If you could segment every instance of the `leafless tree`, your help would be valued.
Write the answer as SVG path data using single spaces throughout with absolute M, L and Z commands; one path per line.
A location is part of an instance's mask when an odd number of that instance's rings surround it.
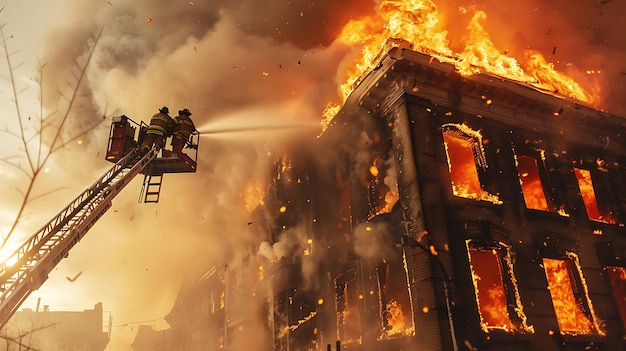
M 0 132 L 16 143 L 17 153 L 6 156 L 0 156 L 0 163 L 17 170 L 27 181 L 25 186 L 15 187 L 19 194 L 20 201 L 16 203 L 14 215 L 8 228 L 0 232 L 0 249 L 4 248 L 8 241 L 24 219 L 26 210 L 31 202 L 58 189 L 42 189 L 36 186 L 37 180 L 45 169 L 46 164 L 54 153 L 82 137 L 103 121 L 92 121 L 78 128 L 72 127 L 75 132 L 69 132 L 68 123 L 75 116 L 71 112 L 78 107 L 78 101 L 81 97 L 82 84 L 85 80 L 87 69 L 94 53 L 102 32 L 92 35 L 85 48 L 84 54 L 74 61 L 71 73 L 73 78 L 67 87 L 59 92 L 63 102 L 59 111 L 44 115 L 43 77 L 46 66 L 46 62 L 38 64 L 37 84 L 39 88 L 39 113 L 24 114 L 22 109 L 26 104 L 21 100 L 26 89 L 22 89 L 16 76 L 16 70 L 23 64 L 14 62 L 14 56 L 17 52 L 12 52 L 10 48 L 13 36 L 6 33 L 5 28 L 6 23 L 0 25 L 1 40 L 4 51 L 4 58 L 8 67 L 8 77 L 2 77 L 9 82 L 9 94 L 15 109 L 13 127 L 5 126 Z
M 4 340 L 5 351 L 40 351 L 38 340 L 39 333 L 60 323 L 42 323 L 30 320 L 30 324 L 24 328 L 8 325 L 3 329 L 4 333 L 0 336 L 0 340 Z M 9 330 L 8 326 L 12 326 L 11 330 Z

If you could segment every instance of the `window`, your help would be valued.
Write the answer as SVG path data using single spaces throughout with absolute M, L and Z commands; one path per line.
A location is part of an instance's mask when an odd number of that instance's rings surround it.
M 337 334 L 338 340 L 342 340 L 343 345 L 352 345 L 361 344 L 360 310 L 358 300 L 364 297 L 358 294 L 357 287 L 356 273 L 355 270 L 351 270 L 338 277 L 335 281 L 335 302 L 337 317 Z
M 588 218 L 593 221 L 611 224 L 621 224 L 618 219 L 612 205 L 610 194 L 606 181 L 602 182 L 599 174 L 592 174 L 592 171 L 580 168 L 574 168 L 574 172 L 577 180 L 580 193 L 582 197 Z
M 484 172 L 487 168 L 486 160 L 482 146 L 482 137 L 479 132 L 473 130 L 465 125 L 451 124 L 443 125 L 443 136 L 452 185 L 452 191 L 455 196 L 471 199 L 487 201 L 497 204 L 503 203 L 497 197 L 484 190 L 480 181 L 479 172 Z
M 550 212 L 556 212 L 563 216 L 569 216 L 562 207 L 557 205 L 556 195 L 552 189 L 547 172 L 545 161 L 545 153 L 543 149 L 532 147 L 525 145 L 514 145 L 513 149 L 518 176 L 525 204 L 528 209 Z
M 626 330 L 626 268 L 622 267 L 617 267 L 609 266 L 605 267 L 613 290 L 613 294 L 616 300 L 619 311 L 623 324 Z
M 415 335 L 415 327 L 413 321 L 413 315 L 408 283 L 406 279 L 404 264 L 403 260 L 391 260 L 393 261 L 382 260 L 376 267 L 376 275 L 378 287 L 380 330 L 379 340 L 386 340 L 393 339 L 404 336 L 411 336 Z
M 594 334 L 604 335 L 604 332 L 600 330 L 591 301 L 589 298 L 587 286 L 576 254 L 568 252 L 565 258 L 560 259 L 552 258 L 543 258 L 543 264 L 554 309 L 560 330 L 561 334 L 565 335 Z
M 497 329 L 503 330 L 508 332 L 513 331 L 533 332 L 533 327 L 526 324 L 526 320 L 513 271 L 509 248 L 504 244 L 499 244 L 491 248 L 481 248 L 476 246 L 468 239 L 467 246 L 479 315 L 482 329 L 486 332 Z
M 549 211 L 548 203 L 546 197 L 539 174 L 539 171 L 536 158 L 524 155 L 515 155 L 519 179 L 525 203 L 527 208 L 536 210 Z

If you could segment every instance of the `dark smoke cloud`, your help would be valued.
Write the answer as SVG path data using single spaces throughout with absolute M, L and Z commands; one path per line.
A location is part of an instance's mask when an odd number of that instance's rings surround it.
M 89 89 L 90 104 L 80 112 L 85 120 L 95 120 L 125 113 L 135 120 L 145 120 L 164 104 L 174 111 L 188 106 L 199 129 L 223 126 L 261 125 L 269 120 L 276 124 L 317 123 L 327 102 L 339 100 L 336 77 L 342 75 L 341 69 L 350 65 L 346 58 L 358 55 L 358 48 L 347 48 L 332 41 L 347 21 L 374 14 L 377 4 L 369 0 L 335 1 L 193 1 L 149 0 L 100 2 L 67 0 L 66 26 L 51 30 L 45 59 L 48 64 L 45 83 L 50 109 L 57 109 L 59 85 L 64 84 L 72 62 L 84 56 L 83 48 L 91 33 L 104 30 L 89 69 L 85 87 Z M 297 134 L 287 129 L 201 139 L 198 174 L 166 175 L 159 205 L 137 204 L 138 178 L 114 201 L 114 207 L 60 266 L 43 289 L 74 300 L 103 301 L 105 308 L 113 311 L 114 325 L 161 318 L 168 313 L 183 276 L 191 276 L 213 264 L 223 264 L 236 252 L 258 253 L 258 247 L 250 249 L 250 243 L 263 241 L 252 236 L 247 227 L 250 218 L 241 194 L 247 182 L 268 176 L 268 166 L 280 146 L 293 144 Z M 452 48 L 461 48 L 469 15 L 459 11 L 460 7 L 481 9 L 488 13 L 484 25 L 497 47 L 521 59 L 525 49 L 538 50 L 561 71 L 574 76 L 589 90 L 599 87 L 603 98 L 598 107 L 626 116 L 624 93 L 626 40 L 621 35 L 626 5 L 621 1 L 568 2 L 563 0 L 511 2 L 485 0 L 476 2 L 437 1 Z M 72 155 L 56 157 L 54 163 L 63 169 L 63 179 L 96 179 L 109 165 L 102 160 L 108 129 L 105 125 L 77 158 Z M 135 332 L 124 326 L 113 329 L 114 350 L 128 350 Z M 64 279 L 81 271 L 85 272 L 71 285 Z M 378 243 L 359 242 L 365 253 Z M 586 70 L 602 70 L 601 74 L 587 75 Z M 56 199 L 60 209 L 66 199 Z

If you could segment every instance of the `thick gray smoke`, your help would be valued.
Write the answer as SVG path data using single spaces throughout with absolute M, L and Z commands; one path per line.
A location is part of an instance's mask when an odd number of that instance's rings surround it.
M 48 64 L 44 82 L 47 109 L 57 109 L 58 91 L 74 60 L 84 55 L 83 47 L 92 33 L 103 31 L 85 81 L 91 103 L 82 110 L 84 120 L 101 120 L 105 115 L 104 127 L 95 130 L 88 143 L 52 160 L 64 177 L 48 180 L 53 184 L 77 183 L 48 207 L 59 208 L 110 166 L 103 160 L 110 116 L 124 114 L 144 122 L 163 105 L 174 111 L 188 107 L 197 127 L 207 133 L 212 126 L 262 125 L 270 119 L 273 125 L 317 124 L 326 103 L 339 100 L 336 77 L 359 48 L 346 48 L 333 40 L 347 21 L 376 13 L 377 3 L 371 0 L 301 2 L 281 0 L 259 1 L 229 0 L 201 1 L 142 0 L 130 1 L 97 1 L 67 0 L 63 24 L 50 30 L 44 57 Z M 49 282 L 33 297 L 54 295 L 81 302 L 80 310 L 100 301 L 114 314 L 113 350 L 129 350 L 139 321 L 161 319 L 171 308 L 183 275 L 193 276 L 213 264 L 222 264 L 235 252 L 249 249 L 249 243 L 260 240 L 251 236 L 247 227 L 250 218 L 241 192 L 249 182 L 266 179 L 269 165 L 280 146 L 288 147 L 296 139 L 292 129 L 239 134 L 237 138 L 205 136 L 201 139 L 197 174 L 166 175 L 159 205 L 137 204 L 140 178 L 130 184 L 108 213 L 51 276 Z M 588 90 L 598 90 L 601 97 L 597 107 L 625 116 L 626 41 L 622 35 L 626 4 L 618 1 L 574 2 L 564 0 L 512 2 L 485 0 L 476 2 L 444 1 L 436 2 L 447 28 L 451 47 L 463 47 L 464 24 L 471 18 L 458 9 L 473 6 L 488 13 L 484 25 L 497 47 L 515 57 L 527 49 L 540 51 L 562 72 L 573 75 Z M 359 241 L 363 256 L 380 243 Z M 268 243 L 261 252 L 278 257 L 276 244 L 271 251 Z M 73 284 L 64 278 L 83 272 Z

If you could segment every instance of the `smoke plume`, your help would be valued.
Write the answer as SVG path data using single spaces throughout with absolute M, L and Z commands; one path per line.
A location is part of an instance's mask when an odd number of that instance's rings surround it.
M 137 121 L 145 121 L 163 105 L 174 111 L 189 107 L 196 125 L 205 133 L 218 124 L 225 127 L 271 124 L 278 127 L 297 124 L 316 125 L 327 102 L 340 100 L 337 88 L 345 68 L 360 50 L 333 41 L 348 20 L 375 15 L 379 1 L 363 0 L 300 2 L 279 0 L 261 1 L 226 0 L 206 1 L 137 0 L 133 1 L 91 1 L 67 0 L 63 24 L 50 30 L 44 58 L 48 64 L 44 82 L 47 110 L 58 108 L 59 88 L 75 60 L 85 57 L 84 47 L 92 33 L 103 31 L 86 76 L 89 104 L 80 111 L 84 121 L 99 121 L 105 116 L 104 126 L 93 131 L 90 141 L 53 160 L 64 177 L 49 180 L 52 185 L 76 184 L 45 204 L 47 208 L 63 208 L 63 204 L 110 166 L 103 159 L 110 115 L 125 114 Z M 214 264 L 224 264 L 234 252 L 249 250 L 250 244 L 263 240 L 252 236 L 247 227 L 250 218 L 241 193 L 249 182 L 266 178 L 275 150 L 303 141 L 289 127 L 242 135 L 236 138 L 207 134 L 200 141 L 198 173 L 165 176 L 159 205 L 137 204 L 140 179 L 134 180 L 114 202 L 113 207 L 59 267 L 36 296 L 56 295 L 71 301 L 88 301 L 84 309 L 99 301 L 114 314 L 113 350 L 128 350 L 140 320 L 160 320 L 171 308 L 183 275 L 195 275 Z M 626 44 L 622 34 L 626 4 L 616 1 L 585 2 L 549 1 L 503 2 L 484 0 L 476 2 L 437 1 L 452 47 L 463 47 L 464 25 L 471 17 L 459 8 L 484 10 L 487 14 L 484 25 L 497 47 L 513 56 L 522 56 L 525 50 L 538 50 L 561 71 L 570 75 L 601 97 L 596 107 L 625 116 Z M 368 258 L 385 245 L 384 235 L 374 235 L 364 227 L 355 229 L 356 252 Z M 294 246 L 265 243 L 257 253 L 275 259 L 301 247 L 301 240 Z M 64 278 L 83 272 L 73 284 Z M 286 232 L 284 238 L 299 239 Z M 67 308 L 56 304 L 51 310 Z M 161 320 L 155 327 L 165 326 Z

